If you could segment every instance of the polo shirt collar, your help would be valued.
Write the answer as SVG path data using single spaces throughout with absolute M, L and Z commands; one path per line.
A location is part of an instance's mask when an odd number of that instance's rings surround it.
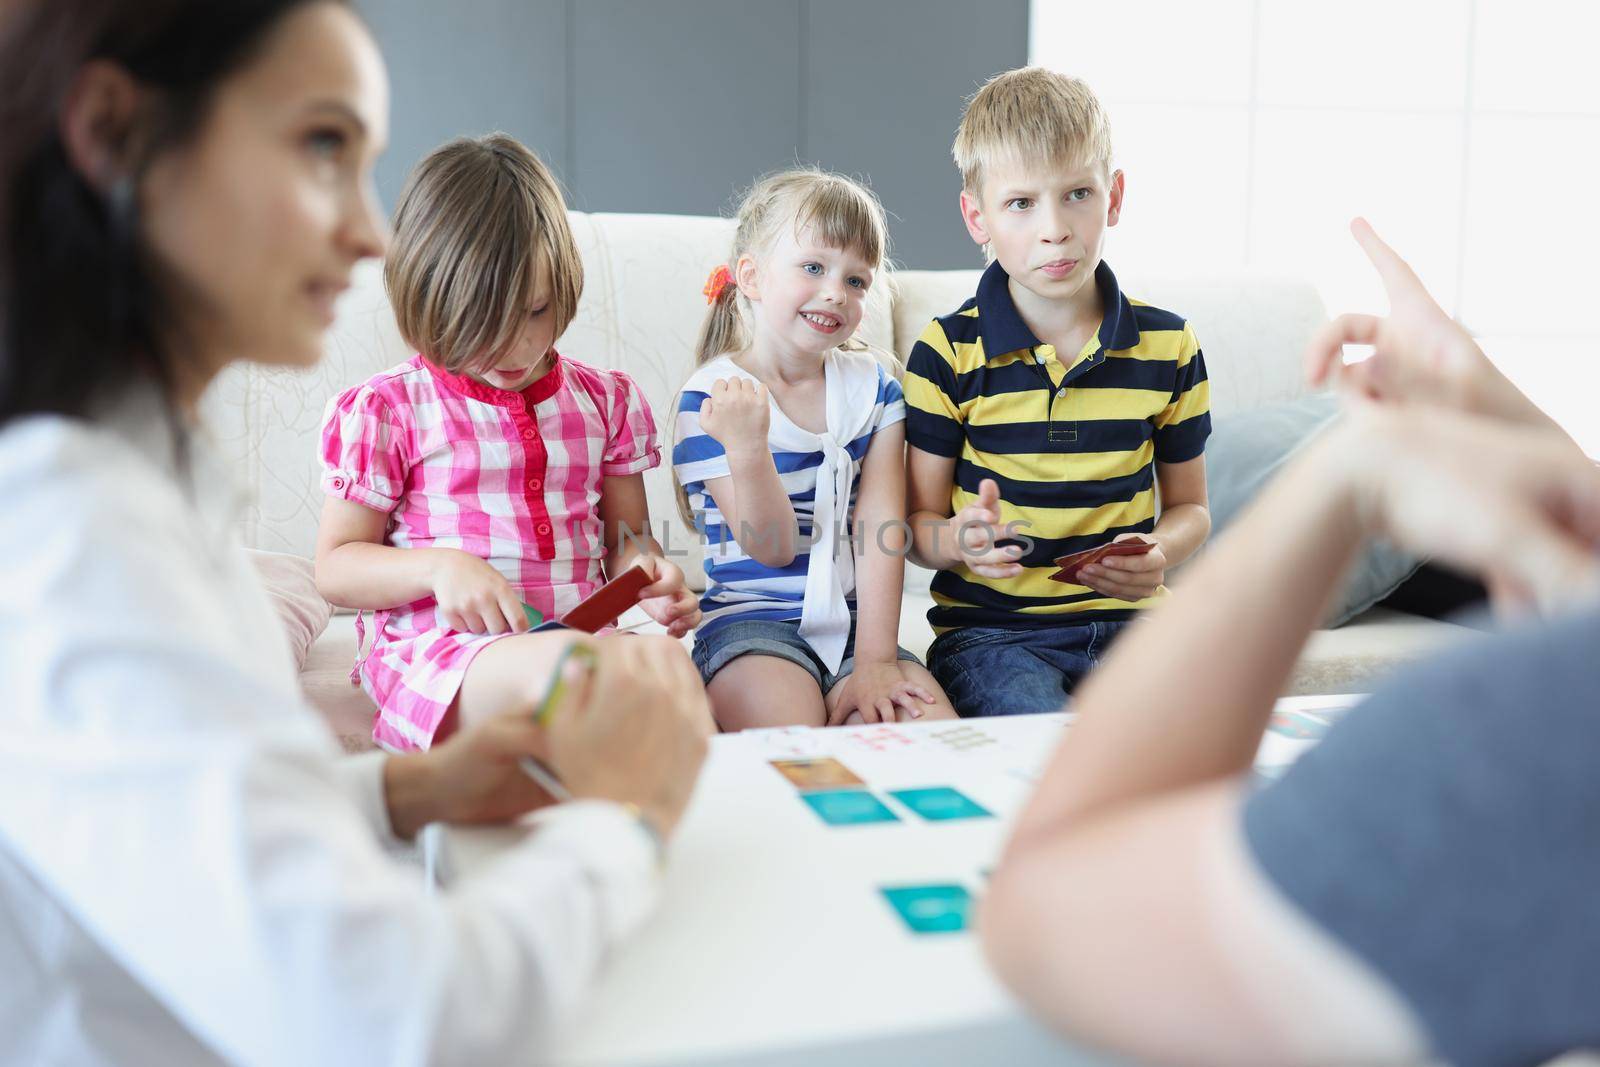
M 976 299 L 986 360 L 1043 344 L 1023 320 L 1009 292 L 1009 277 L 999 262 L 995 261 L 986 269 L 979 282 Z M 1140 336 L 1130 303 L 1122 293 L 1111 268 L 1102 260 L 1095 271 L 1095 282 L 1102 299 L 1102 322 L 1098 333 L 1101 351 L 1119 351 L 1138 347 Z
M 559 353 L 551 349 L 552 366 L 549 372 L 520 391 L 501 390 L 464 374 L 450 372 L 419 355 L 413 359 L 427 368 L 438 381 L 456 393 L 481 401 L 503 407 L 531 406 L 551 398 L 560 388 L 564 379 L 564 362 Z

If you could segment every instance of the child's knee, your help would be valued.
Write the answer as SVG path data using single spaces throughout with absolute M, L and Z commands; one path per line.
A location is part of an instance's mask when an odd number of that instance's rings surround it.
M 661 634 L 649 634 L 645 635 L 629 634 L 618 634 L 616 639 L 632 642 L 641 642 L 641 647 L 647 648 L 653 652 L 661 652 L 671 655 L 679 655 L 687 657 L 689 652 L 680 639 Z

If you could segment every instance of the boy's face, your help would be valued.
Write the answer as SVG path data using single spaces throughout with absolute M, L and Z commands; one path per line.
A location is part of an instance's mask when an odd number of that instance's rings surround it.
M 987 168 L 978 193 L 961 192 L 961 209 L 969 234 L 976 243 L 991 245 L 994 257 L 1014 282 L 1045 301 L 1067 301 L 1093 290 L 1093 275 L 1101 260 L 1105 230 L 1119 221 L 1123 192 L 1123 172 L 1107 173 L 1103 164 L 1090 163 L 1074 168 L 1003 163 Z

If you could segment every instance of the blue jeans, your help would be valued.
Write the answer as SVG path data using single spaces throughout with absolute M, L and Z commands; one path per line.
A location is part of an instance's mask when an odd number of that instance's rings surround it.
M 853 618 L 843 657 L 837 672 L 830 672 L 805 639 L 799 635 L 799 621 L 755 620 L 733 619 L 696 634 L 691 654 L 705 684 L 709 684 L 715 674 L 734 659 L 747 654 L 757 654 L 775 657 L 793 662 L 811 674 L 825 695 L 854 671 L 856 627 Z M 921 664 L 916 655 L 900 647 L 896 659 Z
M 1092 670 L 1117 636 L 1132 620 L 1071 623 L 1039 629 L 971 627 L 948 631 L 935 639 L 927 653 L 927 666 L 962 717 L 1041 713 L 1061 710 L 1079 680 Z

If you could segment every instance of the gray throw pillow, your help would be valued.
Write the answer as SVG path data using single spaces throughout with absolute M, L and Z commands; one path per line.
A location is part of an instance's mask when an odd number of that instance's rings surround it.
M 1337 398 L 1328 394 L 1315 394 L 1290 402 L 1274 404 L 1215 418 L 1205 452 L 1213 539 L 1220 535 L 1305 443 L 1328 428 L 1340 412 Z M 1371 542 L 1356 559 L 1324 622 L 1328 627 L 1340 626 L 1386 597 L 1419 567 L 1423 560 L 1383 542 Z

